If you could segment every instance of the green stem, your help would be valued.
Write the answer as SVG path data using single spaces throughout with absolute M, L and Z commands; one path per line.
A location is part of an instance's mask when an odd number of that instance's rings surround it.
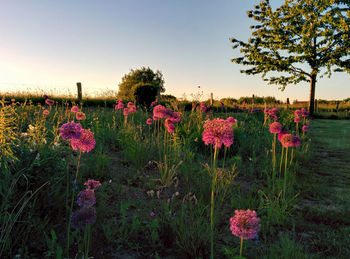
M 284 189 L 283 194 L 284 192 L 284 199 L 286 195 L 286 190 L 287 174 L 287 167 L 288 151 L 288 147 L 286 147 L 285 163 L 284 179 Z
M 284 151 L 284 147 L 282 146 L 281 156 L 280 163 L 280 168 L 279 172 L 281 175 L 282 169 L 283 159 Z
M 216 178 L 216 169 L 215 171 L 216 163 L 217 149 L 217 145 L 215 145 L 213 162 L 212 167 L 212 177 L 211 196 L 211 210 L 210 214 L 211 218 L 211 231 L 210 235 L 211 243 L 211 259 L 215 258 L 214 257 L 214 194 Z
M 241 237 L 240 248 L 240 257 L 242 257 L 242 253 L 243 243 L 243 237 Z

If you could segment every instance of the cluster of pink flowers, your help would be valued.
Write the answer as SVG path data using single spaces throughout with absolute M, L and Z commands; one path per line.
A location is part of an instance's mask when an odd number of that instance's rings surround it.
M 79 123 L 72 122 L 74 121 L 63 124 L 60 129 L 60 134 L 62 138 L 66 140 L 70 140 L 71 147 L 75 150 L 79 150 L 78 149 L 82 152 L 89 152 L 94 148 L 96 143 L 94 137 L 94 133 L 92 133 L 89 128 L 89 130 L 83 129 L 80 123 Z
M 278 112 L 278 108 L 276 107 L 275 107 L 271 109 L 267 107 L 268 108 L 264 109 L 265 119 L 266 121 L 269 117 L 270 118 L 275 121 L 277 121 L 278 117 L 277 116 Z
M 295 110 L 294 114 L 296 117 L 294 118 L 294 122 L 297 123 L 298 123 L 302 122 L 302 118 L 300 117 L 303 117 L 305 124 L 303 125 L 302 130 L 303 132 L 307 132 L 309 129 L 309 121 L 307 121 L 305 122 L 306 119 L 309 115 L 306 109 L 302 108 L 303 109 L 298 110 L 300 109 Z
M 115 106 L 115 110 L 120 110 L 124 108 L 124 104 L 122 99 L 120 99 L 116 101 L 117 104 Z
M 172 111 L 172 109 L 164 107 L 163 105 L 158 105 L 153 108 L 153 120 L 157 120 L 163 118 L 165 118 L 164 126 L 165 126 L 168 132 L 173 133 L 175 130 L 174 122 L 180 122 L 181 118 L 181 114 L 178 112 L 176 112 Z M 148 119 L 147 122 L 147 124 L 151 124 L 153 122 Z
M 274 134 L 279 133 L 282 131 L 282 125 L 278 122 L 274 122 L 270 124 L 269 127 L 270 132 Z
M 73 107 L 72 105 L 71 112 L 74 113 L 80 112 L 79 107 L 75 105 Z
M 260 220 L 257 216 L 256 212 L 249 209 L 247 210 L 235 210 L 235 214 L 234 216 L 230 218 L 230 229 L 232 232 L 232 234 L 240 238 L 242 238 L 246 240 L 248 239 L 252 239 L 257 236 L 259 230 L 261 226 L 261 224 L 259 224 Z
M 135 113 L 137 111 L 136 107 L 132 102 L 128 102 L 127 107 L 123 109 L 123 114 L 124 116 L 128 116 L 131 113 Z M 122 105 L 120 105 L 120 107 L 124 107 L 124 105 L 123 103 L 122 102 L 122 100 L 116 107 L 117 107 L 121 102 Z
M 202 139 L 206 145 L 212 144 L 214 148 L 220 148 L 223 144 L 227 147 L 228 147 L 233 144 L 233 138 L 234 138 L 232 126 L 232 121 L 230 122 L 226 120 L 218 118 L 212 120 L 208 120 L 204 125 L 204 130 L 202 135 Z
M 201 111 L 202 113 L 206 113 L 209 108 L 210 110 L 211 106 L 209 105 L 204 104 L 206 103 L 200 103 L 200 104 L 197 108 L 197 110 Z
M 77 199 L 77 203 L 81 208 L 77 211 L 71 214 L 71 223 L 74 228 L 81 228 L 86 226 L 95 222 L 96 218 L 96 210 L 94 206 L 96 203 L 95 190 L 97 190 L 101 185 L 102 184 L 98 181 L 93 180 L 89 180 L 83 185 L 87 186 L 87 188 L 79 193 Z

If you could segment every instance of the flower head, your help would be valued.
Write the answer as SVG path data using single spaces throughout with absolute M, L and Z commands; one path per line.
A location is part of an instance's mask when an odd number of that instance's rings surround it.
M 307 132 L 308 131 L 310 127 L 306 125 L 303 125 L 302 130 L 303 132 Z
M 299 117 L 295 117 L 294 120 L 295 123 L 300 123 L 301 122 L 301 118 Z
M 166 113 L 165 112 L 166 108 L 162 105 L 156 105 L 153 109 L 153 116 L 154 120 L 157 120 L 159 118 L 164 118 L 166 117 Z
M 93 207 L 83 207 L 83 208 L 71 214 L 71 223 L 73 228 L 82 228 L 90 224 L 92 224 L 95 222 L 96 218 L 96 209 Z
M 270 132 L 276 134 L 276 133 L 280 133 L 282 129 L 282 125 L 278 122 L 274 122 L 270 124 L 269 127 Z
M 98 181 L 91 179 L 84 183 L 84 184 L 89 190 L 93 190 L 93 191 L 98 189 L 101 185 L 102 184 Z
M 229 117 L 225 120 L 232 125 L 236 123 L 236 121 L 233 117 Z
M 43 111 L 44 116 L 45 115 L 49 115 L 50 113 L 50 111 L 46 109 Z
M 166 128 L 169 133 L 173 133 L 175 131 L 175 127 L 173 121 L 169 118 L 167 118 L 164 123 L 164 124 Z
M 279 134 L 278 135 L 278 139 L 281 143 L 281 140 L 283 136 L 283 135 L 288 134 L 288 131 L 284 130 L 281 130 Z
M 223 144 L 227 147 L 229 147 L 233 142 L 233 131 L 231 123 L 219 118 L 217 118 L 212 120 L 208 120 L 203 127 L 204 127 L 204 130 L 202 135 L 202 139 L 206 145 L 213 144 L 215 149 L 216 147 L 220 148 Z
M 252 239 L 257 236 L 259 230 L 261 226 L 260 223 L 259 225 L 260 220 L 257 216 L 256 212 L 249 209 L 247 210 L 235 210 L 235 214 L 234 216 L 230 218 L 230 229 L 232 232 L 232 234 L 240 238 L 242 238 L 246 240 L 248 239 Z
M 302 111 L 298 109 L 296 110 L 295 110 L 294 114 L 296 115 L 294 116 L 299 116 L 303 113 L 300 112 Z
M 308 117 L 309 114 L 308 111 L 304 110 L 303 112 L 302 110 L 302 117 Z
M 181 114 L 178 112 L 173 112 L 171 117 L 170 118 L 171 121 L 176 122 L 180 122 L 181 118 Z
M 45 100 L 45 103 L 50 106 L 54 105 L 54 101 L 48 98 Z
M 292 141 L 292 147 L 298 147 L 300 145 L 301 141 L 300 137 L 296 136 L 293 136 Z
M 285 134 L 282 136 L 280 141 L 284 148 L 285 147 L 293 147 L 293 136 L 291 134 L 287 133 L 288 134 Z
M 129 114 L 129 109 L 128 108 L 124 108 L 123 110 L 123 114 L 124 116 L 128 116 Z
M 93 207 L 91 206 L 95 205 L 96 201 L 95 195 L 93 190 L 88 189 L 84 189 L 86 190 L 82 191 L 78 194 L 77 201 L 76 201 L 79 206 L 82 207 Z
M 270 111 L 269 109 L 269 114 L 272 115 L 277 115 L 278 111 L 278 109 L 276 106 L 274 109 L 273 107 Z
M 78 139 L 81 137 L 82 133 L 82 127 L 80 123 L 76 123 L 72 121 L 73 122 L 69 122 L 62 125 L 60 129 L 60 134 L 62 138 L 66 140 L 73 139 Z
M 89 152 L 94 148 L 96 143 L 94 137 L 94 133 L 89 130 L 83 129 L 82 128 L 82 133 L 80 138 L 78 139 L 71 139 L 71 145 L 74 151 L 79 149 L 82 152 Z
M 79 110 L 78 106 L 74 105 L 76 106 L 72 106 L 71 111 L 71 112 L 75 113 L 79 112 Z
M 153 122 L 154 121 L 150 118 L 148 118 L 146 122 L 146 124 L 151 125 Z
M 76 119 L 79 120 L 83 120 L 85 118 L 85 114 L 82 112 L 77 112 L 76 115 Z

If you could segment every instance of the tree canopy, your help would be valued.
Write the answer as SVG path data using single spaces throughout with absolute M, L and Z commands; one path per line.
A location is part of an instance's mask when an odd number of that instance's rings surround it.
M 310 99 L 309 110 L 312 115 L 314 111 L 315 88 L 317 76 L 331 76 L 332 72 L 350 71 L 350 19 L 349 0 L 286 0 L 284 4 L 274 11 L 271 7 L 269 0 L 262 0 L 259 5 L 254 6 L 253 10 L 248 11 L 248 17 L 254 19 L 258 24 L 251 26 L 252 31 L 251 38 L 246 42 L 231 38 L 234 49 L 239 47 L 243 56 L 231 59 L 234 63 L 251 66 L 240 72 L 250 75 L 261 74 L 263 79 L 271 84 L 279 84 L 282 91 L 290 83 L 296 84 L 302 81 L 310 82 Z M 279 72 L 272 75 L 268 72 Z
M 119 85 L 118 97 L 127 100 L 131 100 L 135 101 L 134 95 L 135 87 L 141 83 L 145 84 L 149 84 L 155 87 L 157 91 L 164 92 L 165 90 L 164 85 L 164 81 L 162 73 L 158 69 L 155 73 L 150 67 L 143 67 L 140 69 L 132 70 L 122 78 L 122 82 Z

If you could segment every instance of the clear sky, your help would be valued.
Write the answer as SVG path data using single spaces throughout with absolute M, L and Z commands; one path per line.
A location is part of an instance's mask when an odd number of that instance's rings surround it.
M 291 85 L 282 93 L 277 86 L 267 85 L 259 75 L 248 76 L 239 72 L 243 67 L 230 62 L 231 58 L 239 55 L 239 51 L 233 50 L 229 38 L 233 36 L 242 40 L 247 40 L 250 34 L 249 26 L 252 21 L 247 18 L 246 11 L 251 9 L 259 0 L 116 0 L 112 1 L 72 0 L 51 1 L 47 0 L 0 0 L 0 91 L 24 90 L 28 88 L 53 89 L 64 92 L 76 92 L 76 82 L 82 82 L 84 92 L 101 92 L 107 89 L 118 90 L 117 86 L 124 74 L 143 66 L 162 71 L 165 81 L 166 93 L 181 97 L 185 94 L 189 98 L 198 91 L 196 86 L 200 85 L 206 99 L 212 91 L 215 98 L 250 96 L 254 94 L 260 96 L 272 96 L 284 100 L 288 97 L 292 100 L 308 100 L 309 86 L 306 82 L 298 85 Z M 346 73 L 338 73 L 329 78 L 319 79 L 316 91 L 316 98 L 329 99 L 343 99 L 350 96 L 349 86 L 350 75 Z M 273 7 L 279 5 L 284 1 L 272 0 Z

